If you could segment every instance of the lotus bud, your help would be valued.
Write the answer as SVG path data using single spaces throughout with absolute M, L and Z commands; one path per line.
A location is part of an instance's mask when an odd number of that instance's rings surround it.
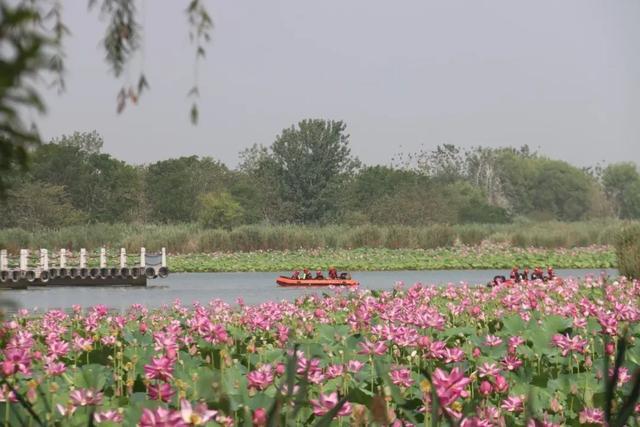
M 254 414 L 253 412 L 252 422 L 254 427 L 262 427 L 266 426 L 267 422 L 267 413 L 265 409 L 260 407 L 260 408 L 255 409 Z
M 491 383 L 485 380 L 485 381 L 482 382 L 479 388 L 480 394 L 484 395 L 482 396 L 487 396 L 491 394 L 493 389 Z
M 553 412 L 558 413 L 562 411 L 563 410 L 563 406 L 560 403 L 557 398 L 554 397 L 550 402 L 550 408 Z
M 508 383 L 505 378 L 501 375 L 496 373 L 495 378 L 495 389 L 500 393 L 504 393 L 508 391 L 509 387 Z
M 605 351 L 607 355 L 611 355 L 614 354 L 615 350 L 615 344 L 612 342 L 608 342 L 605 347 Z
M 419 348 L 424 348 L 428 347 L 431 343 L 431 339 L 427 336 L 420 336 L 417 340 L 417 344 Z

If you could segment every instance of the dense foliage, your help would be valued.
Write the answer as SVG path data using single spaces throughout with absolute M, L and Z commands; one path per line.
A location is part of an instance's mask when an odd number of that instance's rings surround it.
M 628 277 L 640 278 L 640 226 L 637 224 L 625 227 L 622 231 L 618 233 L 615 244 L 616 253 L 618 262 L 618 268 L 620 272 Z
M 34 116 L 46 112 L 45 100 L 41 93 L 45 86 L 53 86 L 62 92 L 65 87 L 65 40 L 70 31 L 63 21 L 62 0 L 0 0 L 0 93 L 0 199 L 5 198 L 6 182 L 16 170 L 27 166 L 29 149 L 38 146 L 41 142 Z M 144 8 L 138 0 L 88 0 L 89 9 L 98 7 L 101 17 L 107 22 L 102 47 L 105 53 L 105 59 L 115 77 L 120 78 L 126 70 L 128 76 L 133 71 L 131 65 L 143 45 L 141 20 L 138 11 Z M 194 47 L 196 66 L 199 59 L 204 57 L 206 43 L 210 40 L 213 24 L 206 7 L 201 0 L 190 0 L 185 2 L 190 40 Z M 131 78 L 127 77 L 117 96 L 117 111 L 121 112 L 128 103 L 136 104 L 143 91 L 150 87 L 142 69 L 137 84 L 131 84 Z M 189 94 L 193 101 L 190 113 L 192 122 L 197 122 L 198 116 L 197 100 L 198 92 L 197 78 Z
M 382 292 L 360 291 L 300 297 L 296 301 L 268 302 L 256 306 L 230 305 L 217 300 L 188 307 L 178 302 L 154 311 L 136 303 L 125 313 L 114 313 L 99 305 L 86 310 L 76 306 L 72 312 L 53 310 L 40 315 L 25 310 L 2 324 L 0 414 L 6 425 L 36 424 L 63 425 L 132 425 L 149 426 L 232 425 L 392 425 L 396 427 L 419 425 L 503 426 L 624 425 L 638 418 L 638 370 L 639 364 L 640 283 L 587 277 L 583 282 L 557 280 L 491 288 L 462 286 L 436 287 L 419 285 Z
M 450 145 L 438 146 L 432 151 L 417 154 L 392 166 L 363 166 L 350 153 L 346 124 L 340 121 L 305 120 L 292 127 L 284 129 L 271 146 L 255 146 L 241 153 L 242 163 L 235 170 L 212 158 L 194 156 L 163 160 L 144 166 L 133 166 L 101 152 L 103 140 L 96 132 L 65 135 L 32 151 L 30 172 L 13 174 L 7 182 L 11 189 L 8 200 L 0 206 L 0 227 L 53 228 L 71 224 L 101 223 L 179 223 L 201 221 L 212 227 L 228 228 L 246 224 L 321 224 L 426 226 L 437 223 L 458 224 L 481 223 L 491 224 L 528 221 L 570 221 L 612 218 L 632 219 L 640 217 L 640 175 L 633 163 L 613 164 L 603 169 L 581 170 L 561 161 L 553 160 L 528 150 L 480 148 L 464 151 Z M 29 218 L 20 218 L 20 198 L 38 186 L 43 188 Z M 56 216 L 37 211 L 58 203 Z M 223 209 L 212 208 L 213 200 L 222 200 Z

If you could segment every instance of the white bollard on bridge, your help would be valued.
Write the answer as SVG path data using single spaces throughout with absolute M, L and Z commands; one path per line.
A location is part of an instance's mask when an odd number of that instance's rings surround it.
M 163 247 L 161 250 L 161 267 L 166 267 L 167 264 L 166 259 L 166 249 Z
M 127 263 L 126 252 L 125 248 L 121 248 L 120 253 L 120 268 L 125 268 Z
M 8 263 L 7 250 L 3 249 L 4 250 L 0 250 L 0 271 L 8 270 Z
M 65 268 L 66 266 L 66 250 L 64 249 L 60 249 L 60 253 L 59 266 L 61 268 Z
M 100 253 L 100 268 L 106 268 L 107 263 L 106 258 L 106 250 L 105 248 L 101 248 Z
M 81 248 L 80 251 L 80 262 L 79 260 L 80 265 L 79 266 L 81 269 L 86 268 L 86 250 L 85 248 Z
M 140 267 L 142 268 L 146 267 L 146 250 L 143 246 L 140 250 Z
M 19 267 L 21 271 L 23 271 L 27 270 L 28 266 L 28 250 L 26 249 L 21 249 L 20 252 L 20 258 Z
M 46 249 L 41 249 L 40 252 L 40 267 L 44 270 L 48 270 L 49 268 L 48 250 Z

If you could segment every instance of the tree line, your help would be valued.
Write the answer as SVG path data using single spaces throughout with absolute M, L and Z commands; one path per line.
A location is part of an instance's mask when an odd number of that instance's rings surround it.
M 96 132 L 77 132 L 59 137 L 34 149 L 30 155 L 30 166 L 26 171 L 13 173 L 7 181 L 9 195 L 0 205 L 0 228 L 16 227 L 28 229 L 50 228 L 89 223 L 171 223 L 200 222 L 204 227 L 229 229 L 242 224 L 344 224 L 427 225 L 437 223 L 507 223 L 519 217 L 535 220 L 573 221 L 606 217 L 626 219 L 640 218 L 640 175 L 634 163 L 619 163 L 583 169 L 547 157 L 528 148 L 494 148 L 478 147 L 464 150 L 448 143 L 431 150 L 400 156 L 388 165 L 363 165 L 351 152 L 345 123 L 341 121 L 304 120 L 280 132 L 270 146 L 256 145 L 240 153 L 241 163 L 235 170 L 210 157 L 191 156 L 164 160 L 141 166 L 131 165 L 102 152 L 103 138 Z

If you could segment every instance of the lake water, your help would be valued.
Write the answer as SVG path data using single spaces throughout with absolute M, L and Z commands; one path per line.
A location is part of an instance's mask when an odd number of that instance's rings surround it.
M 175 273 L 164 279 L 149 280 L 147 288 L 125 287 L 71 287 L 37 288 L 26 290 L 9 290 L 0 292 L 0 300 L 6 305 L 7 300 L 12 303 L 11 311 L 20 308 L 37 309 L 69 308 L 73 305 L 90 306 L 97 304 L 104 304 L 113 309 L 124 310 L 134 303 L 141 303 L 151 308 L 169 304 L 179 298 L 183 304 L 190 304 L 196 301 L 204 303 L 216 298 L 232 303 L 241 297 L 247 305 L 273 300 L 292 299 L 302 294 L 328 292 L 333 292 L 326 288 L 283 288 L 276 285 L 275 279 L 278 275 L 286 273 Z M 509 275 L 507 270 L 430 270 L 428 271 L 396 271 L 352 272 L 353 278 L 360 281 L 362 289 L 392 289 L 399 280 L 408 286 L 418 283 L 441 285 L 451 283 L 485 284 L 498 274 Z M 599 276 L 602 271 L 611 276 L 617 275 L 617 270 L 606 270 L 590 269 L 568 270 L 559 269 L 555 272 L 562 277 L 584 277 L 588 275 Z

